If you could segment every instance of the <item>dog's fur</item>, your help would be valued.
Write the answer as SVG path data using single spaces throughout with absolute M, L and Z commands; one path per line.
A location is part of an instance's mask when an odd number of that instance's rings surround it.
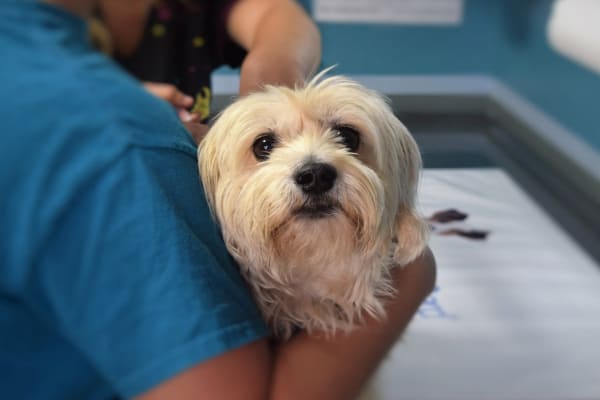
M 421 160 L 417 146 L 407 129 L 393 114 L 385 99 L 355 82 L 342 77 L 322 78 L 322 73 L 303 87 L 295 90 L 283 87 L 266 86 L 264 90 L 239 99 L 222 112 L 199 147 L 199 165 L 208 202 L 220 224 L 227 247 L 240 265 L 243 274 L 251 286 L 260 309 L 276 335 L 285 339 L 297 328 L 331 333 L 339 329 L 348 330 L 367 315 L 384 317 L 383 299 L 394 291 L 390 283 L 390 270 L 397 265 L 404 265 L 418 256 L 426 246 L 429 228 L 414 207 Z M 338 174 L 332 188 L 314 197 L 304 192 L 295 178 L 305 165 L 316 162 L 332 166 Z M 278 140 L 268 158 L 260 161 L 253 152 L 254 141 L 267 132 Z M 357 152 L 348 151 L 339 135 L 340 126 L 354 128 L 361 135 Z M 326 204 L 326 210 L 312 214 L 301 212 L 313 203 Z

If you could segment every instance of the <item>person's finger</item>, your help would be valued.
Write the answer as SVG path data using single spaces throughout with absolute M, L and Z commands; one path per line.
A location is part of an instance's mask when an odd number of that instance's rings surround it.
M 149 92 L 173 105 L 174 107 L 181 108 L 185 108 L 189 107 L 193 105 L 194 99 L 190 96 L 186 95 L 182 92 L 177 89 L 174 85 L 162 83 L 150 82 L 144 82 L 144 86 Z
M 178 115 L 181 121 L 185 123 L 195 122 L 196 123 L 201 123 L 201 118 L 199 114 L 197 113 L 192 113 L 184 109 L 179 109 L 178 111 Z

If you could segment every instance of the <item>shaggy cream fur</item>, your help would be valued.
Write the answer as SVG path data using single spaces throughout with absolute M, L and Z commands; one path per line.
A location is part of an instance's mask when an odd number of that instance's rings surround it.
M 415 209 L 415 198 L 421 164 L 418 148 L 409 132 L 395 116 L 382 96 L 343 76 L 324 78 L 321 73 L 303 87 L 295 89 L 267 86 L 264 90 L 239 99 L 222 112 L 199 147 L 199 166 L 209 204 L 221 227 L 227 247 L 238 262 L 254 293 L 258 305 L 276 335 L 286 339 L 297 328 L 328 333 L 350 329 L 366 315 L 385 316 L 383 300 L 394 291 L 390 284 L 390 268 L 408 263 L 422 252 L 428 240 L 429 227 Z M 307 193 L 298 182 L 298 170 L 315 163 L 332 167 L 336 171 L 333 186 L 321 193 Z M 349 148 L 343 134 L 349 130 L 358 134 L 358 149 Z M 267 135 L 270 141 L 260 154 L 256 155 L 256 140 Z

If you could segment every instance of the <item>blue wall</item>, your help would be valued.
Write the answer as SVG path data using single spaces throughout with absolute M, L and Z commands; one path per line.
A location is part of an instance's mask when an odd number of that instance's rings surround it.
M 337 72 L 347 74 L 489 74 L 498 79 L 551 115 L 585 141 L 600 151 L 600 129 L 596 117 L 600 112 L 600 76 L 581 67 L 553 51 L 549 46 L 545 34 L 546 25 L 552 4 L 552 0 L 465 0 L 465 14 L 461 25 L 453 27 L 424 27 L 420 26 L 319 23 L 323 39 L 323 66 L 338 64 Z M 302 0 L 303 5 L 310 10 L 311 6 L 310 0 Z

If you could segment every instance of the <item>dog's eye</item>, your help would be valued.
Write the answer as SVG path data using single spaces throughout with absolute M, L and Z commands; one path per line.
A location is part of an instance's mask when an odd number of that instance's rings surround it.
M 333 127 L 334 132 L 340 139 L 342 144 L 351 152 L 356 152 L 360 144 L 360 135 L 358 131 L 352 127 L 348 126 L 341 125 Z
M 253 144 L 253 152 L 255 156 L 258 161 L 263 161 L 267 159 L 275 146 L 277 142 L 276 138 L 272 133 L 262 135 L 255 140 Z

